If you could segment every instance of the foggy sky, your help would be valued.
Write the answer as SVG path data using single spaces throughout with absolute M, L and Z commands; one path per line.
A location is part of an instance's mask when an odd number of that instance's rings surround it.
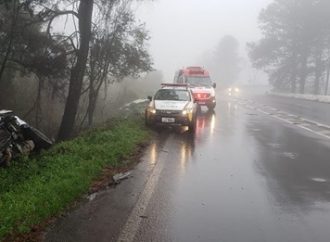
M 217 44 L 224 35 L 231 35 L 237 38 L 240 43 L 240 47 L 241 55 L 245 55 L 245 42 L 260 39 L 260 32 L 257 25 L 257 20 L 260 10 L 268 5 L 272 0 L 156 0 L 143 3 L 137 7 L 137 11 L 138 19 L 146 23 L 146 27 L 150 32 L 151 38 L 149 48 L 155 64 L 155 68 L 163 71 L 166 81 L 172 81 L 174 73 L 180 67 L 199 64 L 198 62 L 205 53 L 214 49 Z

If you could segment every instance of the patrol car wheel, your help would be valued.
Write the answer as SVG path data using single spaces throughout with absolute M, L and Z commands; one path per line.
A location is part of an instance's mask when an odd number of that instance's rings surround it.
M 149 119 L 147 113 L 145 113 L 145 125 L 148 127 L 153 127 L 154 123 L 150 120 L 150 117 Z
M 148 117 L 146 112 L 145 114 L 145 124 L 148 128 L 149 127 L 151 126 L 149 118 Z
M 196 127 L 196 117 L 195 115 L 193 119 L 188 126 L 190 132 L 194 132 Z

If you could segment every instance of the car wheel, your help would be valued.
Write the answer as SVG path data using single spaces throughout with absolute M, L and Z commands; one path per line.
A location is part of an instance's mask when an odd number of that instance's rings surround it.
M 214 111 L 216 104 L 212 104 L 207 106 L 209 111 Z
M 147 116 L 147 113 L 145 113 L 145 124 L 148 128 L 150 125 L 150 123 L 148 122 L 150 122 Z
M 152 124 L 149 118 L 148 117 L 147 113 L 145 113 L 145 124 L 147 127 L 151 127 L 152 125 Z
M 196 116 L 194 116 L 192 120 L 189 124 L 188 127 L 190 132 L 194 132 L 196 128 Z
M 198 114 L 202 113 L 202 110 L 201 105 L 197 104 L 196 114 L 197 113 Z

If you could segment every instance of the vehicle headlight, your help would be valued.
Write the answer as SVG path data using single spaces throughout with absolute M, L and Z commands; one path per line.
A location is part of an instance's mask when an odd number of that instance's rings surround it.
M 156 109 L 152 107 L 149 107 L 148 109 L 148 113 L 149 112 L 153 114 L 156 114 Z
M 240 91 L 239 88 L 235 88 L 235 92 L 239 92 Z
M 193 111 L 193 109 L 189 108 L 188 109 L 184 109 L 182 112 L 182 116 L 183 114 L 184 116 L 192 113 Z
M 228 88 L 228 91 L 231 92 L 232 90 L 232 88 Z

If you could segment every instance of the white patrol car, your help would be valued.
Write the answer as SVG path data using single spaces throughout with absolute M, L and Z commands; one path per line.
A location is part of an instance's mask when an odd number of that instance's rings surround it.
M 162 88 L 157 91 L 154 97 L 149 96 L 148 98 L 150 102 L 145 111 L 145 122 L 147 126 L 154 125 L 163 125 L 170 126 L 175 125 L 188 126 L 190 131 L 194 130 L 196 121 L 197 105 L 194 101 L 192 93 L 188 86 L 184 84 L 162 84 Z

